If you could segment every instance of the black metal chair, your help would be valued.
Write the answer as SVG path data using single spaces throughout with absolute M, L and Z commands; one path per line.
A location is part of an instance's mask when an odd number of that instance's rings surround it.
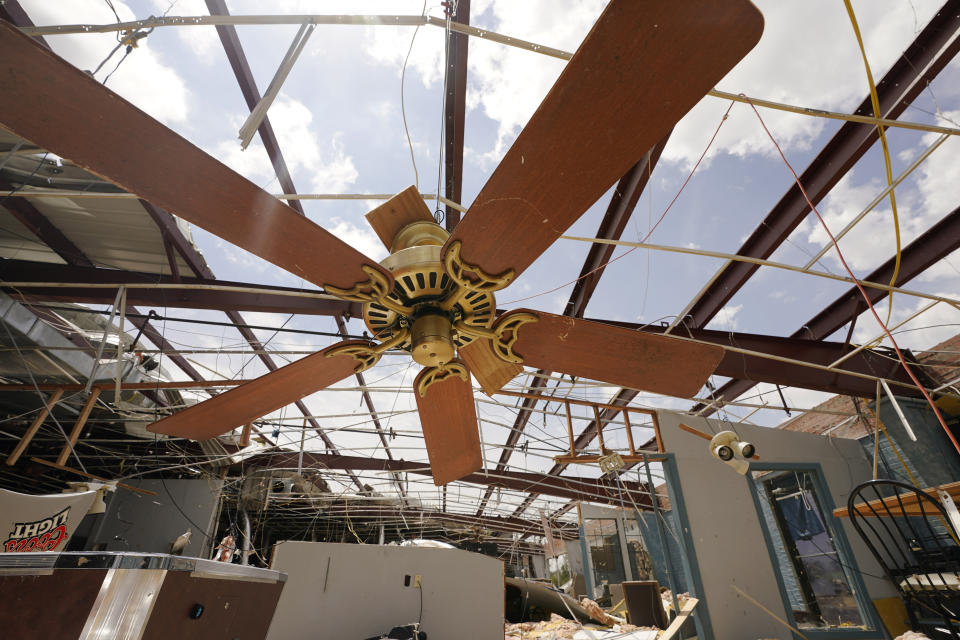
M 904 483 L 887 480 L 872 480 L 857 486 L 848 499 L 848 511 L 851 522 L 879 562 L 903 599 L 912 629 L 924 632 L 932 638 L 960 638 L 960 544 L 960 540 L 943 506 L 920 489 Z

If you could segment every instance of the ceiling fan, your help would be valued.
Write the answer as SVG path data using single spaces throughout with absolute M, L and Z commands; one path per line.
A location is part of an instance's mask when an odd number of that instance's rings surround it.
M 247 180 L 12 27 L 0 24 L 0 124 L 25 138 L 345 300 L 364 302 L 364 319 L 376 341 L 345 340 L 152 424 L 149 431 L 197 439 L 211 439 L 374 365 L 387 349 L 406 349 L 423 368 L 413 384 L 434 481 L 440 486 L 482 468 L 483 462 L 470 379 L 471 373 L 487 393 L 495 393 L 526 365 L 623 386 L 683 397 L 694 396 L 719 363 L 724 349 L 534 310 L 514 310 L 496 318 L 495 294 L 523 272 L 758 42 L 764 18 L 748 0 L 688 0 L 678 3 L 649 0 L 612 0 L 451 235 L 438 225 L 413 186 L 369 213 L 367 219 L 391 253 L 379 265 Z

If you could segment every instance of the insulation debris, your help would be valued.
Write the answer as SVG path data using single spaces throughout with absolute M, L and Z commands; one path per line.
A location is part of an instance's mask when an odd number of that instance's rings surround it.
M 609 629 L 589 626 L 583 627 L 574 621 L 552 613 L 550 619 L 546 621 L 536 622 L 527 622 L 505 625 L 505 640 L 525 640 L 529 639 L 544 640 L 589 640 L 605 638 L 616 638 L 622 640 L 656 640 L 658 629 L 647 627 L 640 627 L 623 623 L 615 624 Z
M 605 625 L 613 625 L 624 621 L 624 620 L 610 615 L 601 608 L 596 602 L 585 597 L 580 600 L 580 606 L 582 607 L 589 613 L 591 618 Z

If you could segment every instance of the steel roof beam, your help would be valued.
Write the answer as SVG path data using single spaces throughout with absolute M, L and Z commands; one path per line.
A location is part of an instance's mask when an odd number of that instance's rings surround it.
M 241 46 L 237 32 L 233 25 L 217 25 L 216 29 L 241 91 L 250 111 L 258 105 L 262 97 L 257 88 L 253 75 Z M 268 117 L 265 115 L 258 128 L 261 140 L 272 164 L 276 175 L 284 193 L 289 194 L 297 193 Z M 206 0 L 207 7 L 211 15 L 230 15 L 224 0 Z M 291 200 L 286 203 L 303 215 L 304 211 L 299 200 Z
M 877 85 L 882 118 L 896 119 L 954 57 L 960 49 L 960 0 L 948 0 Z M 799 178 L 814 205 L 818 203 L 874 144 L 878 138 L 876 126 L 846 121 Z M 737 254 L 754 258 L 767 259 L 804 220 L 810 209 L 798 186 L 794 183 L 742 246 Z M 716 315 L 758 269 L 758 265 L 741 262 L 732 262 L 723 267 L 713 282 L 691 306 L 684 319 L 689 326 L 704 327 Z M 860 115 L 873 115 L 871 100 L 869 94 L 854 113 Z
M 601 503 L 620 502 L 621 498 L 632 497 L 640 506 L 650 506 L 650 501 L 645 484 L 624 481 L 622 486 L 607 486 L 600 478 L 560 477 L 530 472 L 481 470 L 458 480 L 460 482 L 524 492 L 535 486 L 542 495 Z M 244 468 L 265 466 L 270 468 L 287 469 L 301 468 L 382 472 L 405 472 L 429 477 L 431 473 L 429 463 L 357 456 L 335 455 L 305 452 L 301 467 L 299 452 L 263 454 L 244 461 Z
M 825 343 L 822 339 L 840 329 L 862 312 L 863 298 L 856 287 L 852 287 L 801 327 L 789 339 L 780 339 L 792 349 L 804 349 L 803 360 L 812 361 L 816 358 L 827 364 L 842 356 L 841 343 Z M 960 247 L 960 206 L 901 250 L 901 267 L 897 285 L 902 286 L 941 259 Z M 848 368 L 902 379 L 906 374 L 898 362 L 890 362 L 885 370 L 882 363 L 887 358 L 863 351 L 843 364 Z M 793 387 L 796 382 L 806 380 L 811 388 L 848 395 L 863 395 L 855 389 L 838 388 L 834 385 L 847 383 L 859 386 L 852 377 L 823 372 L 815 387 L 807 378 L 810 374 L 798 370 L 785 377 Z M 734 399 L 754 386 L 758 382 L 735 377 L 713 394 L 718 401 Z M 743 346 L 736 333 L 690 329 L 692 336 L 718 342 L 725 333 L 736 346 Z M 876 282 L 888 282 L 892 276 L 895 258 L 892 257 L 864 279 Z M 592 420 L 575 440 L 575 447 L 579 449 L 588 445 L 596 435 L 596 422 Z M 621 389 L 610 404 L 628 404 L 639 392 L 628 389 Z M 733 370 L 718 371 L 719 376 L 736 373 L 737 358 L 727 354 L 720 366 L 731 366 Z M 888 295 L 883 290 L 865 289 L 874 304 Z M 699 404 L 690 410 L 705 416 L 714 412 L 714 408 Z M 777 372 L 778 363 L 769 363 L 771 378 L 779 378 L 785 371 Z M 605 409 L 601 414 L 601 421 L 613 419 L 618 412 Z M 533 502 L 530 496 L 515 512 L 515 516 L 520 514 Z M 556 475 L 564 469 L 565 465 L 554 465 L 547 474 Z M 916 395 L 901 387 L 897 394 Z M 746 356 L 742 356 L 741 367 L 745 367 L 748 361 Z M 740 339 L 753 341 L 761 337 L 749 336 Z M 759 362 L 749 368 L 761 366 Z
M 875 380 L 842 374 L 849 372 L 887 378 L 894 384 L 899 383 L 898 394 L 909 397 L 922 397 L 892 351 L 887 349 L 863 350 L 851 356 L 832 371 L 774 359 L 780 357 L 826 367 L 846 354 L 848 347 L 846 343 L 801 337 L 798 332 L 790 337 L 701 329 L 683 329 L 682 337 L 729 347 L 713 374 L 722 377 L 751 379 L 754 383 L 765 382 L 838 394 L 872 398 L 875 393 Z M 666 327 L 600 320 L 607 323 L 649 333 L 664 334 Z M 749 353 L 742 353 L 731 349 L 741 349 L 774 356 L 769 358 Z
M 620 179 L 599 227 L 596 237 L 607 239 L 619 239 L 628 222 L 669 137 L 669 133 Z M 595 243 L 591 247 L 571 296 L 565 308 L 564 315 L 582 317 L 587 305 L 595 290 L 615 247 L 607 244 Z M 496 467 L 498 471 L 505 468 L 531 414 L 531 410 L 537 403 L 536 399 L 525 398 Z M 539 370 L 534 378 L 533 389 L 543 387 L 549 371 Z M 477 515 L 481 515 L 492 494 L 492 489 L 488 488 L 480 502 Z
M 618 183 L 595 237 L 612 240 L 620 239 L 625 228 L 670 136 L 669 132 L 664 138 L 648 151 L 646 155 L 623 176 Z M 587 305 L 593 294 L 616 247 L 610 244 L 594 243 L 591 247 L 563 314 L 574 317 L 583 317 Z
M 463 158 L 466 100 L 468 44 L 469 40 L 467 34 L 449 31 L 448 54 L 444 86 L 446 90 L 444 119 L 445 135 L 444 168 L 445 186 L 445 198 L 460 204 L 462 196 Z M 451 17 L 452 21 L 466 25 L 470 24 L 470 0 L 460 0 L 454 3 L 456 11 Z M 461 211 L 447 205 L 445 212 L 446 229 L 451 232 L 460 221 Z
M 199 277 L 212 280 L 216 279 L 213 273 L 198 250 L 182 234 L 172 214 L 155 206 L 144 200 L 139 201 L 164 234 L 168 237 L 181 256 L 195 274 Z M 258 357 L 270 371 L 277 370 L 277 366 L 252 331 L 242 326 L 236 327 L 240 334 L 257 353 Z M 337 452 L 336 447 L 301 399 L 294 404 L 308 421 L 330 451 Z M 235 325 L 246 325 L 241 315 L 236 311 L 225 311 L 228 317 Z M 358 489 L 363 490 L 363 486 L 355 474 L 350 473 L 351 477 Z
M 323 299 L 285 294 L 321 292 L 284 287 L 226 281 L 207 278 L 174 277 L 160 274 L 13 260 L 0 260 L 0 276 L 4 281 L 21 283 L 77 283 L 77 286 L 18 286 L 18 291 L 31 298 L 53 301 L 67 301 L 97 304 L 111 304 L 116 296 L 112 289 L 86 286 L 92 284 L 141 285 L 145 284 L 184 285 L 184 288 L 127 288 L 127 299 L 132 304 L 159 307 L 206 309 L 224 311 L 256 311 L 268 313 L 289 313 L 330 316 L 345 315 L 358 318 L 362 311 L 362 304 L 334 299 Z M 208 287 L 235 287 L 237 291 L 201 288 Z
M 958 207 L 912 242 L 901 251 L 901 262 L 897 285 L 901 286 L 922 273 L 931 266 L 960 247 L 960 207 Z M 793 333 L 791 339 L 817 340 L 833 334 L 862 313 L 865 301 L 856 286 L 849 289 Z M 756 382 L 736 376 L 713 394 L 718 401 L 732 400 L 751 388 Z M 896 258 L 892 257 L 863 279 L 875 282 L 889 282 L 892 277 Z M 888 295 L 885 291 L 865 288 L 872 304 L 876 304 Z M 706 409 L 702 403 L 691 409 L 704 415 L 710 415 L 715 409 Z M 896 394 L 905 396 L 916 395 L 901 387 Z M 898 363 L 894 363 L 899 370 L 898 376 L 905 375 Z M 845 395 L 862 395 L 855 393 L 848 393 Z

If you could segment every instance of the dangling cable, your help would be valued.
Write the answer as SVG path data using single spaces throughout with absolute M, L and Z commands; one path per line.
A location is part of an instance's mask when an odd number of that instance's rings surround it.
M 641 243 L 647 241 L 667 215 L 679 197 L 690 181 L 712 146 L 722 126 L 727 119 L 734 104 L 732 100 L 723 115 L 709 142 L 677 192 L 666 208 L 644 237 Z M 552 293 L 581 280 L 604 268 L 608 265 L 629 255 L 639 247 L 634 247 L 598 266 L 575 279 L 548 290 L 518 299 L 503 302 L 502 305 L 513 304 L 528 300 Z
M 442 176 L 444 162 L 448 80 L 449 74 L 450 46 L 452 33 L 451 28 L 452 17 L 457 12 L 457 0 L 443 3 L 446 18 L 445 33 L 444 68 L 444 78 L 442 94 L 442 101 L 439 151 L 438 156 L 437 197 L 434 217 L 437 223 L 441 224 L 444 220 L 444 213 L 440 207 Z
M 919 381 L 903 355 L 896 340 L 879 315 L 860 281 L 856 277 L 843 256 L 838 243 L 825 221 L 808 195 L 793 167 L 786 158 L 782 149 L 770 132 L 755 105 L 748 98 L 748 102 L 759 120 L 761 125 L 793 177 L 805 200 L 827 234 L 837 253 L 838 258 L 868 306 L 869 310 L 891 343 L 896 354 L 904 370 L 925 398 L 945 433 L 958 453 L 960 453 L 960 444 L 948 427 L 940 411 L 927 390 Z
M 410 135 L 405 112 L 405 106 L 404 93 L 406 68 L 415 42 L 416 36 L 421 25 L 418 24 L 415 28 L 403 65 L 401 75 L 401 114 L 411 159 L 413 169 L 415 176 L 415 185 L 419 191 L 419 178 L 417 169 Z M 424 0 L 421 16 L 426 16 L 427 0 Z

